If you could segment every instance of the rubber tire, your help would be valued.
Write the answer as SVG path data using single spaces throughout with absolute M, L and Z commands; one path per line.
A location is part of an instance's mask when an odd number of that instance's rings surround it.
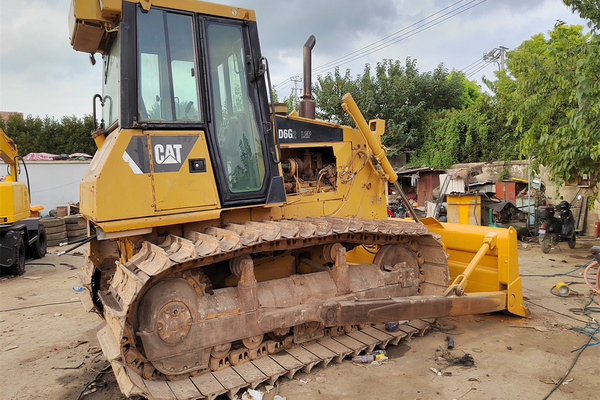
M 42 224 L 47 228 L 60 226 L 64 226 L 65 225 L 65 221 L 61 218 L 55 217 L 50 217 L 48 218 L 42 218 L 40 221 L 41 225 Z
M 66 232 L 66 230 L 64 226 L 56 226 L 52 227 L 46 227 L 46 233 L 49 235 L 55 234 L 59 234 L 65 232 Z
M 47 233 L 47 238 L 49 241 L 54 240 L 66 239 L 67 237 L 67 232 L 65 231 L 61 231 L 63 232 L 53 233 Z
M 29 253 L 31 257 L 37 259 L 42 258 L 46 255 L 47 247 L 47 242 L 48 240 L 44 225 L 39 224 L 38 229 L 38 238 L 35 243 L 32 244 L 29 248 Z
M 542 252 L 546 254 L 549 253 L 552 247 L 552 239 L 553 233 L 550 233 L 545 235 L 542 241 L 540 242 L 541 246 Z
M 15 247 L 17 251 L 17 256 L 15 262 L 9 269 L 9 273 L 13 275 L 22 275 L 25 271 L 25 267 L 26 249 L 25 244 L 23 240 L 23 236 L 19 234 Z
M 67 231 L 67 236 L 68 238 L 72 238 L 78 236 L 86 236 L 87 234 L 87 229 L 86 228 L 82 229 L 69 231 Z
M 68 225 L 81 223 L 79 222 L 84 221 L 83 217 L 76 215 L 72 215 L 63 218 L 65 222 Z
M 84 230 L 88 229 L 86 224 L 85 221 L 83 221 L 79 223 L 72 223 L 66 224 L 66 228 L 67 232 L 69 231 L 85 229 Z
M 568 245 L 570 249 L 574 249 L 576 245 L 576 236 L 574 232 L 572 238 L 568 239 Z

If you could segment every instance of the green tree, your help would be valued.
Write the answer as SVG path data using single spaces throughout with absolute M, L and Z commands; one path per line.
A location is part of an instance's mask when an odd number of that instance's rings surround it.
M 93 118 L 89 115 L 81 119 L 74 116 L 67 116 L 59 120 L 47 116 L 43 119 L 29 115 L 24 118 L 20 115 L 15 114 L 10 116 L 5 124 L 2 120 L 0 125 L 9 137 L 15 141 L 22 156 L 34 152 L 45 152 L 55 154 L 69 154 L 80 152 L 92 155 L 96 152 L 96 146 L 89 133 L 93 130 Z
M 539 34 L 524 42 L 516 49 L 508 53 L 507 65 L 515 80 L 514 109 L 509 115 L 509 122 L 516 121 L 516 133 L 521 136 L 521 154 L 528 157 L 535 157 L 533 166 L 537 169 L 541 163 L 550 169 L 553 181 L 558 185 L 575 179 L 583 174 L 589 174 L 597 195 L 599 178 L 598 173 L 600 150 L 600 81 L 598 75 L 600 68 L 600 52 L 598 48 L 599 41 L 596 34 L 583 34 L 581 26 L 568 26 L 558 23 L 547 38 Z
M 499 97 L 479 92 L 476 100 L 468 107 L 461 109 L 444 110 L 429 114 L 424 129 L 425 143 L 417 153 L 413 163 L 419 165 L 423 164 L 438 168 L 446 168 L 457 163 L 500 159 L 507 160 L 514 159 L 517 143 L 517 139 L 513 133 L 514 128 L 506 124 L 506 113 L 502 104 L 498 101 Z
M 370 65 L 366 65 L 363 74 L 353 78 L 348 69 L 343 76 L 338 69 L 324 77 L 319 77 L 313 92 L 316 98 L 317 114 L 319 118 L 346 125 L 352 125 L 352 119 L 341 109 L 341 99 L 344 94 L 349 92 L 353 97 L 366 118 L 380 118 L 386 120 L 386 132 L 383 137 L 383 141 L 386 146 L 399 150 L 420 148 L 423 144 L 423 127 L 429 113 L 455 108 L 461 109 L 477 98 L 478 94 L 467 82 L 462 74 L 454 72 L 450 74 L 441 64 L 433 72 L 419 73 L 416 60 L 407 58 L 404 65 L 395 60 L 385 60 L 377 64 L 373 71 Z

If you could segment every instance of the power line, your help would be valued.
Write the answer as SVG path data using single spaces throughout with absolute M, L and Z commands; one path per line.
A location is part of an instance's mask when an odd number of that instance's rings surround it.
M 422 19 L 408 26 L 385 37 L 362 48 L 348 54 L 339 58 L 333 60 L 314 69 L 316 70 L 329 67 L 334 65 L 339 62 L 358 53 L 362 54 L 365 50 L 369 51 L 368 49 L 373 46 L 377 47 L 380 42 L 384 45 L 387 41 L 388 43 L 387 39 L 391 38 L 411 28 L 416 26 L 430 18 L 466 0 L 460 0 Z M 471 3 L 476 1 L 478 0 L 471 0 Z
M 464 67 L 459 71 L 464 71 L 468 69 L 475 64 L 481 62 L 482 60 L 482 58 L 479 58 L 473 62 L 465 67 Z
M 491 64 L 494 63 L 491 61 L 486 61 L 484 65 L 483 65 L 477 69 L 471 72 L 467 75 L 464 77 L 467 78 L 467 79 L 475 75 L 483 70 Z
M 412 29 L 403 35 L 385 43 L 379 45 L 374 48 L 367 51 L 364 51 L 344 61 L 344 62 L 348 63 L 376 52 L 384 49 L 392 45 L 416 35 L 464 12 L 488 0 L 481 0 L 476 4 L 468 8 L 464 8 L 474 3 L 479 0 L 472 0 L 471 2 L 457 8 L 434 19 L 419 27 Z M 329 67 L 322 66 L 315 69 L 315 73 L 326 71 Z
M 435 24 L 432 23 L 448 15 L 474 3 L 480 0 L 470 0 L 470 2 L 440 16 L 420 26 L 418 25 L 432 17 L 466 0 L 460 0 L 452 4 L 431 14 L 424 18 L 408 26 L 362 48 L 345 55 L 313 69 L 313 73 L 318 73 L 326 70 L 338 63 L 345 62 L 350 62 L 367 55 L 385 48 L 397 42 L 412 36 L 415 34 L 434 26 L 475 6 L 473 6 L 463 10 Z M 418 27 L 411 30 L 402 36 L 389 39 L 411 28 L 418 26 Z M 289 81 L 285 81 L 275 86 L 280 88 Z M 488 0 L 482 0 L 478 5 Z M 412 35 L 408 34 L 413 33 Z
M 418 29 L 414 29 L 408 33 L 412 33 L 403 37 L 398 38 L 391 42 L 387 44 L 375 49 L 371 52 L 353 58 L 347 61 L 348 62 L 352 61 L 370 54 L 388 47 L 403 40 L 405 40 L 417 34 L 433 27 L 441 23 L 462 13 L 488 0 L 481 0 L 480 2 L 472 6 L 460 11 L 441 20 L 435 23 L 428 26 L 424 26 Z M 438 18 L 433 21 L 440 19 Z
M 291 80 L 289 81 L 293 82 L 294 86 L 292 90 L 292 98 L 293 98 L 295 102 L 299 101 L 299 93 L 301 90 L 302 89 L 298 88 L 298 83 L 302 82 L 302 78 L 299 76 L 295 76 L 289 79 Z
M 486 60 L 482 59 L 484 58 L 480 58 L 474 62 L 470 64 L 466 67 L 460 70 L 461 71 L 466 74 L 467 74 L 480 67 L 482 65 L 480 64 L 486 63 Z
M 487 1 L 488 0 L 472 0 L 467 3 L 447 12 L 443 12 L 466 0 L 460 0 L 408 26 L 369 45 L 313 69 L 313 73 L 325 72 L 337 63 L 348 63 L 383 49 L 433 27 L 447 20 L 465 12 Z M 284 81 L 275 87 L 281 89 L 289 85 L 289 81 Z M 423 24 L 423 22 L 441 13 L 441 15 Z M 404 31 L 404 35 L 396 36 Z

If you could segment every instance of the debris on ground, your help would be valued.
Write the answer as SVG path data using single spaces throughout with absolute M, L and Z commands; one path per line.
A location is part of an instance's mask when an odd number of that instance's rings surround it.
M 446 364 L 438 371 L 434 368 L 429 368 L 434 372 L 439 375 L 447 368 L 453 366 L 460 366 L 471 367 L 475 365 L 473 358 L 468 352 L 461 356 L 455 356 L 448 350 L 444 350 L 440 349 L 435 352 L 442 352 L 437 358 L 438 362 Z
M 377 350 L 361 356 L 356 356 L 352 358 L 352 361 L 356 363 L 370 363 L 376 360 L 380 360 L 384 358 L 387 359 L 387 356 L 385 350 Z
M 64 366 L 59 367 L 53 366 L 52 369 L 79 369 L 84 363 L 85 362 L 81 361 L 69 360 L 71 361 L 67 361 Z
M 265 385 L 264 387 L 266 392 L 268 393 L 276 387 L 272 385 Z
M 264 395 L 261 391 L 252 389 L 248 389 L 243 393 L 241 397 L 241 400 L 262 400 Z M 235 399 L 237 398 L 237 394 L 234 398 Z

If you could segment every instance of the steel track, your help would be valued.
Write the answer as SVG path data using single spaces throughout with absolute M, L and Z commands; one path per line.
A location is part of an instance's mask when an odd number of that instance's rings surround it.
M 212 399 L 224 393 L 232 398 L 239 390 L 247 387 L 254 388 L 262 382 L 272 384 L 281 376 L 292 378 L 297 371 L 309 372 L 315 365 L 325 366 L 331 362 L 340 362 L 347 356 L 352 356 L 364 351 L 372 351 L 375 346 L 383 348 L 389 344 L 397 344 L 401 339 L 409 340 L 415 334 L 424 334 L 433 320 L 412 320 L 395 332 L 386 332 L 382 325 L 367 326 L 362 329 L 344 333 L 326 330 L 330 335 L 303 344 L 277 348 L 273 354 L 265 351 L 238 365 L 229 365 L 217 371 L 204 371 L 176 376 L 159 374 L 136 346 L 132 320 L 133 308 L 150 283 L 167 276 L 243 255 L 276 250 L 287 250 L 332 243 L 391 244 L 405 243 L 412 248 L 418 258 L 421 275 L 420 294 L 439 294 L 446 288 L 448 279 L 446 256 L 438 238 L 431 234 L 424 225 L 400 221 L 383 221 L 328 217 L 258 223 L 252 222 L 240 225 L 229 224 L 221 228 L 209 228 L 202 232 L 187 232 L 184 238 L 171 235 L 160 245 L 144 242 L 140 251 L 125 264 L 117 263 L 117 268 L 108 290 L 98 293 L 103 305 L 104 323 L 98 328 L 98 337 L 105 355 L 111 363 L 121 390 L 127 396 L 138 394 L 157 399 Z

